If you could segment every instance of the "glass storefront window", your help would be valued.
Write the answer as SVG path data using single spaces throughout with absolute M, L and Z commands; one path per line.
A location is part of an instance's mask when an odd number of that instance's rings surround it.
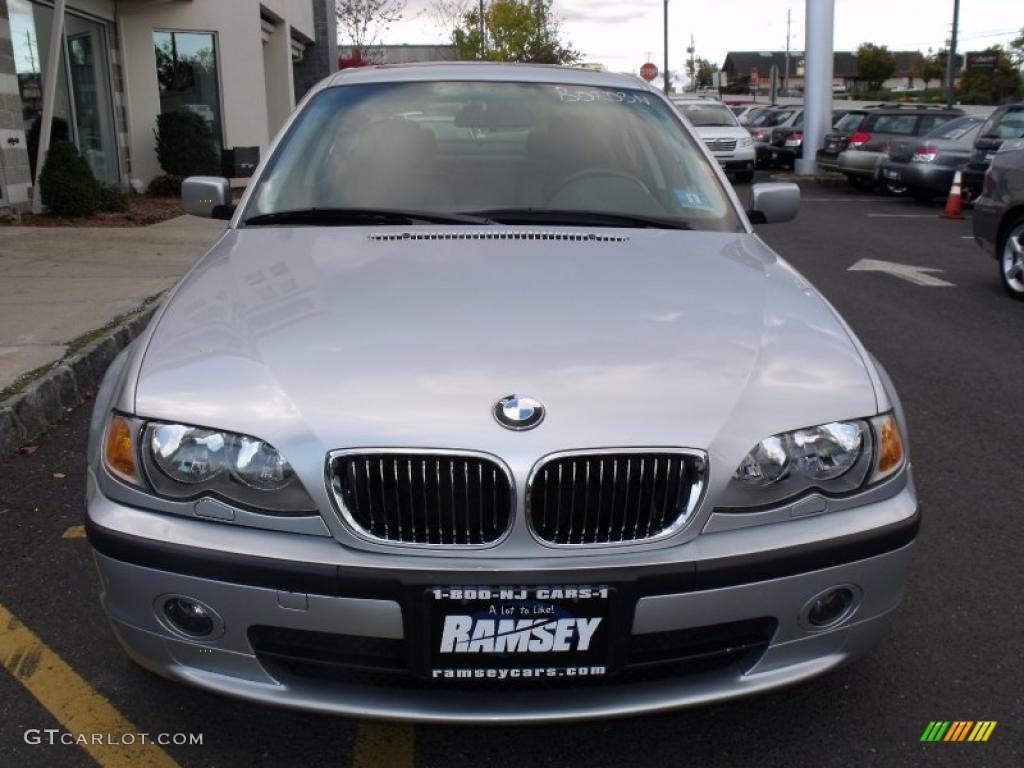
M 114 126 L 105 24 L 67 12 L 65 16 L 65 35 L 59 64 L 51 141 L 68 140 L 76 144 L 97 178 L 106 183 L 119 183 L 116 134 Z M 30 162 L 34 175 L 43 107 L 43 91 L 54 13 L 52 8 L 29 0 L 8 0 L 12 46 Z
M 153 33 L 161 107 L 161 113 L 187 111 L 200 116 L 208 127 L 218 157 L 223 147 L 222 128 L 215 36 L 211 33 L 159 31 Z

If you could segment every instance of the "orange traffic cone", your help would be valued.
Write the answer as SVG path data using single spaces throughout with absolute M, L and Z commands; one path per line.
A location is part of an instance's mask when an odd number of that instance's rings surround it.
M 962 184 L 962 180 L 961 167 L 957 167 L 944 211 L 941 217 L 948 219 L 964 219 L 963 213 Z

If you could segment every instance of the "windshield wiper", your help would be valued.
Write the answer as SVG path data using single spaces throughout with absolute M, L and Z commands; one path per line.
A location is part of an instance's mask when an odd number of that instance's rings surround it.
M 297 224 L 302 225 L 337 226 L 386 225 L 410 225 L 428 223 L 468 225 L 482 225 L 495 223 L 485 217 L 459 214 L 446 214 L 418 211 L 363 208 L 328 208 L 313 207 L 305 209 L 296 209 L 253 215 L 242 222 L 248 226 Z
M 505 224 L 548 224 L 570 226 L 593 226 L 690 230 L 691 226 L 684 221 L 632 214 L 624 214 L 594 211 L 559 210 L 528 208 L 520 209 L 492 209 L 472 212 L 467 215 L 485 217 L 490 220 Z

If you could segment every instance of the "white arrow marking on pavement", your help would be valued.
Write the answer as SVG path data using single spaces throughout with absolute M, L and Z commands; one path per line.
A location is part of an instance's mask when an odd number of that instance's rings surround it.
M 850 267 L 848 271 L 875 271 L 887 273 L 917 285 L 932 287 L 955 287 L 955 284 L 929 274 L 931 272 L 943 272 L 944 270 L 928 267 L 909 265 L 871 259 L 863 259 Z

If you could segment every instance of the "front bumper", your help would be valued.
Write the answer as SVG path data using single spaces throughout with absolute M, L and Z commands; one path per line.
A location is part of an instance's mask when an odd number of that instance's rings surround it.
M 732 152 L 713 152 L 714 157 L 725 172 L 753 172 L 755 168 L 755 151 L 753 147 L 747 147 L 745 148 L 738 148 Z
M 975 199 L 972 217 L 972 224 L 974 237 L 977 244 L 992 257 L 999 259 L 1001 254 L 997 251 L 997 243 L 1002 222 L 1007 210 L 1005 206 L 984 195 Z
M 681 548 L 678 562 L 622 567 L 584 557 L 556 575 L 550 564 L 526 560 L 463 562 L 456 567 L 442 558 L 419 557 L 415 563 L 379 557 L 374 568 L 346 563 L 347 551 L 332 540 L 315 542 L 336 549 L 336 563 L 267 557 L 267 553 L 288 553 L 289 547 L 276 545 L 297 535 L 241 530 L 233 551 L 208 550 L 195 545 L 210 522 L 171 519 L 111 502 L 93 487 L 86 526 L 100 576 L 102 602 L 120 643 L 135 661 L 158 674 L 211 691 L 287 707 L 363 717 L 440 722 L 530 723 L 641 714 L 729 699 L 806 680 L 867 652 L 881 635 L 900 599 L 920 517 L 911 483 L 893 498 L 819 517 L 816 525 L 830 517 L 835 537 L 793 547 L 722 557 L 712 545 L 690 550 L 693 544 L 727 535 L 750 541 L 757 529 L 704 536 Z M 610 584 L 620 591 L 633 614 L 621 642 L 627 645 L 687 630 L 699 631 L 755 621 L 771 628 L 762 646 L 719 667 L 691 665 L 676 673 L 622 675 L 579 686 L 543 687 L 519 684 L 482 690 L 439 686 L 407 674 L 333 675 L 321 664 L 284 664 L 259 652 L 253 633 L 261 628 L 348 638 L 416 653 L 413 597 L 431 585 L 549 584 Z M 167 628 L 154 609 L 159 596 L 190 596 L 217 610 L 223 620 L 224 634 L 207 643 L 183 638 Z M 812 632 L 799 619 L 802 607 L 816 594 L 836 585 L 852 585 L 859 597 L 854 611 L 836 628 Z M 814 520 L 779 522 L 793 530 Z M 872 528 L 857 527 L 862 520 L 885 522 Z
M 962 172 L 962 183 L 965 188 L 969 190 L 969 194 L 972 198 L 980 195 L 984 187 L 984 179 L 989 167 L 989 163 L 983 163 L 971 162 L 964 166 Z

